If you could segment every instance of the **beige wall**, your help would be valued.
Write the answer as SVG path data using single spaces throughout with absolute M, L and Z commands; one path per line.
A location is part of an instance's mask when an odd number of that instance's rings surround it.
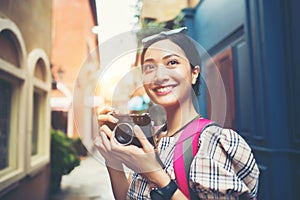
M 20 97 L 12 105 L 18 108 L 16 116 L 18 120 L 12 119 L 16 121 L 16 128 L 10 134 L 14 136 L 14 146 L 16 154 L 13 159 L 16 163 L 15 169 L 15 174 L 1 182 L 0 199 L 47 199 L 49 189 L 49 154 L 50 150 L 49 146 L 50 142 L 50 109 L 49 98 L 51 78 L 49 61 L 51 57 L 52 39 L 52 0 L 0 0 L 0 18 L 4 19 L 0 23 L 12 22 L 8 27 L 16 27 L 9 31 L 17 34 L 19 41 L 7 41 L 8 43 L 21 45 L 23 47 L 15 47 L 14 51 L 8 48 L 4 48 L 0 45 L 0 58 L 4 64 L 0 65 L 0 76 L 5 71 L 12 76 L 5 76 L 3 77 L 17 77 L 22 85 L 19 89 L 21 92 Z M 41 110 L 41 122 L 43 130 L 39 131 L 39 142 L 42 142 L 40 161 L 32 159 L 30 151 L 31 147 L 32 119 L 32 105 L 33 87 L 43 88 L 45 101 Z M 22 60 L 21 69 L 15 68 L 3 61 L 13 61 L 12 64 L 18 66 L 16 63 L 18 59 Z M 8 38 L 2 38 L 3 43 Z M 18 58 L 18 53 L 23 55 Z M 1 23 L 2 27 L 7 27 Z M 12 44 L 9 48 L 14 48 Z
M 42 48 L 50 58 L 51 56 L 51 49 L 52 43 L 51 38 L 52 30 L 51 32 L 52 24 L 52 0 L 0 0 L 0 17 L 6 17 L 12 20 L 17 25 L 21 32 L 25 42 L 27 53 L 36 48 Z

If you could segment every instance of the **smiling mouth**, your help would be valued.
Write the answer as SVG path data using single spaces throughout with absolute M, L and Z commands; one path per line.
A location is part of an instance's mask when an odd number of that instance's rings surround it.
M 176 86 L 165 86 L 163 87 L 158 87 L 153 89 L 153 90 L 156 94 L 163 95 L 167 94 L 173 91 L 171 90 Z

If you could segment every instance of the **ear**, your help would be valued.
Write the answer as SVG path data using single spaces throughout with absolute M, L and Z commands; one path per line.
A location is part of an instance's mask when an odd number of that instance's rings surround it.
M 195 69 L 192 69 L 192 85 L 194 85 L 195 84 L 200 73 L 200 68 L 198 65 L 193 68 Z

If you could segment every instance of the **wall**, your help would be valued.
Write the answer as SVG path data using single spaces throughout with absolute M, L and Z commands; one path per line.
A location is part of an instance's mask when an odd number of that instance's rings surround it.
M 29 200 L 44 200 L 48 199 L 49 185 L 50 167 L 48 164 L 44 169 L 33 176 L 29 176 L 24 179 L 21 180 L 17 185 L 13 185 L 12 188 L 14 189 L 7 190 L 7 194 L 6 192 L 4 196 L 2 196 L 0 194 L 1 200 L 15 200 L 24 199 L 24 198 Z
M 296 187 L 299 183 L 299 166 L 300 154 L 299 143 L 300 139 L 299 128 L 299 104 L 298 106 L 300 92 L 299 87 L 299 56 L 295 56 L 299 49 L 300 44 L 299 37 L 299 25 L 297 21 L 299 14 L 295 8 L 299 8 L 299 1 L 292 0 L 288 1 L 279 0 L 253 1 L 228 0 L 226 1 L 206 0 L 201 2 L 195 10 L 189 10 L 194 16 L 188 19 L 189 28 L 191 36 L 205 48 L 213 58 L 228 48 L 232 48 L 235 97 L 236 128 L 252 147 L 261 171 L 259 190 L 259 199 L 269 200 L 282 199 L 296 199 L 300 194 Z M 199 101 L 203 103 L 206 99 L 205 95 L 199 97 Z
M 80 70 L 87 61 L 89 54 L 97 49 L 97 42 L 96 37 L 97 35 L 92 32 L 92 29 L 95 24 L 90 7 L 89 0 L 75 0 L 69 1 L 53 0 L 53 43 L 51 63 L 52 63 L 52 71 L 57 81 L 61 82 L 63 84 L 71 91 L 73 91 L 75 81 Z M 63 71 L 63 75 L 59 78 L 57 71 L 60 67 Z
M 195 11 L 194 20 L 194 24 L 195 40 L 199 42 L 205 49 L 209 51 L 213 47 L 215 46 L 231 34 L 239 27 L 243 25 L 245 21 L 245 14 L 244 1 L 238 0 L 229 0 L 223 1 L 213 0 L 209 1 L 205 0 L 199 4 Z
M 52 19 L 52 0 L 41 1 L 29 0 L 25 1 L 17 0 L 2 0 L 0 3 L 0 16 L 2 19 L 0 23 L 5 22 L 12 22 L 8 27 L 16 27 L 10 30 L 18 35 L 17 39 L 9 42 L 13 45 L 17 45 L 15 51 L 9 51 L 9 49 L 1 49 L 1 62 L 0 71 L 1 79 L 12 77 L 18 81 L 19 86 L 17 91 L 21 91 L 18 98 L 12 102 L 12 107 L 18 109 L 16 113 L 16 121 L 14 129 L 9 133 L 15 137 L 13 142 L 14 152 L 16 156 L 11 158 L 17 163 L 12 170 L 11 178 L 0 177 L 1 179 L 0 199 L 21 199 L 25 198 L 34 199 L 47 199 L 48 195 L 49 180 L 50 126 L 50 112 L 49 97 L 51 81 L 50 66 L 51 49 L 52 43 L 51 39 Z M 33 93 L 35 88 L 42 88 L 43 98 L 39 112 L 41 118 L 35 123 L 40 123 L 38 132 L 39 143 L 43 145 L 38 147 L 38 154 L 35 159 L 31 154 L 32 146 L 32 134 L 33 130 L 32 123 L 34 105 L 33 105 Z M 5 54 L 14 60 L 18 60 L 21 62 L 10 65 L 5 56 Z M 6 28 L 6 25 L 1 24 L 1 28 Z
M 53 43 L 51 63 L 52 65 L 52 73 L 59 86 L 63 86 L 63 89 L 69 94 L 64 97 L 62 97 L 56 101 L 52 99 L 55 104 L 62 104 L 64 101 L 70 103 L 63 108 L 53 106 L 51 110 L 60 110 L 66 112 L 68 112 L 67 133 L 69 137 L 83 137 L 83 133 L 90 135 L 93 128 L 91 125 L 93 111 L 91 105 L 85 106 L 86 96 L 91 96 L 95 89 L 91 87 L 97 79 L 97 71 L 99 68 L 99 54 L 97 46 L 97 35 L 92 32 L 92 27 L 96 25 L 90 5 L 90 0 L 75 0 L 69 1 L 53 0 Z M 76 100 L 80 103 L 76 104 L 72 100 L 75 91 L 81 94 L 79 96 Z M 77 117 L 76 113 L 81 113 Z M 74 106 L 77 110 L 73 110 Z M 54 93 L 51 94 L 54 98 Z M 58 74 L 60 70 L 62 73 Z
M 44 49 L 48 56 L 51 57 L 51 49 L 52 43 L 51 39 L 52 29 L 52 1 L 50 0 L 41 1 L 29 0 L 25 1 L 15 0 L 2 0 L 0 3 L 0 16 L 6 16 L 8 17 L 17 24 L 22 33 L 28 53 L 35 48 L 40 48 Z

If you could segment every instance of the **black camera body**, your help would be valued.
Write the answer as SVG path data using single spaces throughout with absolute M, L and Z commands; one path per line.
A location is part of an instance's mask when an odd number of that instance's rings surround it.
M 114 133 L 116 141 L 121 144 L 124 145 L 134 145 L 138 147 L 142 147 L 142 146 L 139 141 L 135 134 L 133 129 L 134 125 L 138 125 L 142 130 L 145 136 L 152 145 L 154 146 L 154 137 L 153 139 L 154 130 L 153 126 L 152 121 L 149 114 L 147 113 L 143 113 L 145 114 L 113 114 L 113 116 L 119 120 L 116 124 L 110 122 L 106 123 L 108 126 Z

